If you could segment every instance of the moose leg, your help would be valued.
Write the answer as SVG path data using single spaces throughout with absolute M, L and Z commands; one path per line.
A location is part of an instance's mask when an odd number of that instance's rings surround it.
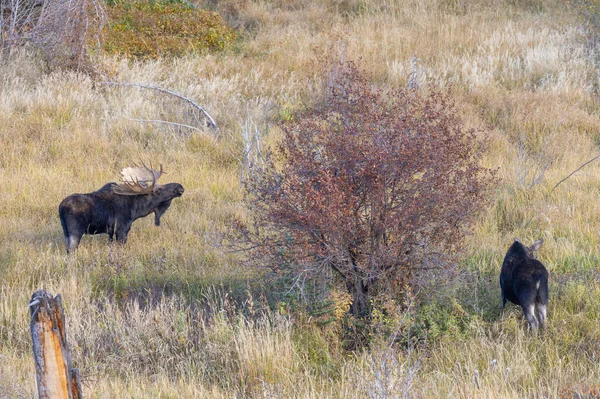
M 115 232 L 116 234 L 116 239 L 118 243 L 124 244 L 126 243 L 128 234 L 131 227 L 131 223 L 127 223 L 129 224 L 121 224 L 123 225 L 117 227 Z
M 530 279 L 524 279 L 517 282 L 514 290 L 517 294 L 518 300 L 523 309 L 524 315 L 528 322 L 531 329 L 533 330 L 537 330 L 539 323 L 535 313 L 535 306 L 537 294 L 537 288 L 536 283 Z
M 504 309 L 507 302 L 505 291 L 507 288 L 502 275 L 500 279 L 500 284 L 502 300 L 502 309 Z
M 539 324 L 537 319 L 535 315 L 535 307 L 534 303 L 530 303 L 530 304 L 523 306 L 524 315 L 528 322 L 531 329 L 535 331 L 538 328 Z
M 547 275 L 542 275 L 538 284 L 538 289 L 536 299 L 536 304 L 537 316 L 541 327 L 545 326 L 547 308 L 548 302 L 548 280 Z
M 537 302 L 539 303 L 536 303 L 536 312 L 540 327 L 544 327 L 546 318 L 547 307 L 545 304 L 541 303 Z
M 84 233 L 83 231 L 79 231 L 78 225 L 72 221 L 69 217 L 61 213 L 60 215 L 60 219 L 64 237 L 66 250 L 67 254 L 71 253 L 77 249 L 79 242 Z
M 530 305 L 523 306 L 523 310 L 524 314 L 525 317 L 528 322 L 530 329 L 536 331 L 539 325 L 539 324 L 537 319 L 535 315 L 535 308 L 534 304 L 530 304 Z
M 82 235 L 81 235 L 72 234 L 67 237 L 65 237 L 66 247 L 67 254 L 74 252 L 77 248 L 81 239 Z
M 65 242 L 67 255 L 77 250 L 79 243 L 81 239 L 85 232 L 79 228 L 73 227 L 75 226 L 70 226 L 70 228 L 65 230 Z
M 109 242 L 113 242 L 115 237 L 115 226 L 114 224 L 112 225 L 108 225 L 106 229 L 107 235 L 108 233 Z

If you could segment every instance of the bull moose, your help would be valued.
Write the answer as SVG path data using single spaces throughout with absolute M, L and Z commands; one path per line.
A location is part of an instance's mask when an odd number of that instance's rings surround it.
M 507 252 L 502 265 L 500 276 L 500 283 L 502 294 L 502 308 L 508 301 L 521 306 L 531 329 L 535 330 L 539 327 L 544 327 L 548 302 L 548 272 L 542 263 L 535 258 L 533 253 L 541 247 L 543 240 L 538 240 L 528 247 L 523 244 L 517 238 Z
M 152 163 L 148 168 L 142 161 L 142 166 L 126 167 L 121 172 L 121 182 L 117 183 L 111 182 L 94 192 L 85 194 L 72 194 L 65 198 L 59 206 L 59 214 L 64 235 L 67 253 L 76 250 L 83 235 L 107 233 L 111 242 L 115 237 L 117 242 L 125 243 L 132 223 L 139 218 L 144 217 L 154 212 L 156 226 L 160 226 L 160 219 L 169 207 L 173 199 L 182 195 L 185 190 L 180 183 L 157 184 L 158 179 L 164 173 L 162 163 L 158 171 L 152 168 Z

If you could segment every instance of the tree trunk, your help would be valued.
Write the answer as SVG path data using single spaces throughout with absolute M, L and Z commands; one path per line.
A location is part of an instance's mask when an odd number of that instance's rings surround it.
M 352 295 L 353 300 L 350 308 L 350 312 L 357 318 L 364 318 L 369 316 L 371 312 L 369 303 L 368 292 L 369 286 L 367 282 L 360 278 L 356 276 L 355 281 L 347 281 L 347 289 Z
M 79 371 L 72 368 L 70 353 L 67 346 L 62 301 L 60 294 L 54 297 L 41 289 L 33 294 L 29 305 L 31 318 L 30 323 L 39 399 L 78 399 L 82 397 Z
M 348 279 L 346 280 L 347 288 L 353 297 L 353 301 L 350 308 L 351 313 L 357 318 L 364 318 L 370 316 L 371 312 L 368 294 L 369 286 L 372 281 L 366 278 L 359 268 L 358 266 L 356 246 L 352 245 L 348 248 L 348 252 L 351 262 L 351 266 L 354 273 L 352 273 L 352 280 Z

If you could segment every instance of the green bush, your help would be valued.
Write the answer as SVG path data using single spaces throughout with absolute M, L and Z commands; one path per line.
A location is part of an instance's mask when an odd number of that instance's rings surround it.
M 106 27 L 104 49 L 109 53 L 145 59 L 156 58 L 160 56 L 181 56 L 191 52 L 201 52 L 222 50 L 234 42 L 236 36 L 234 30 L 228 27 L 218 13 L 198 9 L 188 2 L 182 1 L 151 1 L 135 0 L 133 1 L 112 1 L 108 3 L 109 23 Z
M 426 305 L 421 308 L 416 316 L 416 329 L 413 333 L 423 338 L 426 331 L 428 339 L 435 340 L 447 335 L 457 337 L 466 335 L 469 331 L 469 326 L 473 316 L 464 310 L 458 301 L 453 300 L 449 303 L 438 303 L 434 302 Z

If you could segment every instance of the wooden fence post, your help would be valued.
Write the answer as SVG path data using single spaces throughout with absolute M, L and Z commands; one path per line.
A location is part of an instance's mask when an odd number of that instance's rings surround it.
M 34 293 L 29 304 L 31 319 L 30 323 L 39 399 L 82 399 L 79 370 L 72 368 L 71 359 L 66 340 L 64 313 L 62 305 L 62 299 L 60 294 L 53 298 L 52 295 L 40 289 Z

